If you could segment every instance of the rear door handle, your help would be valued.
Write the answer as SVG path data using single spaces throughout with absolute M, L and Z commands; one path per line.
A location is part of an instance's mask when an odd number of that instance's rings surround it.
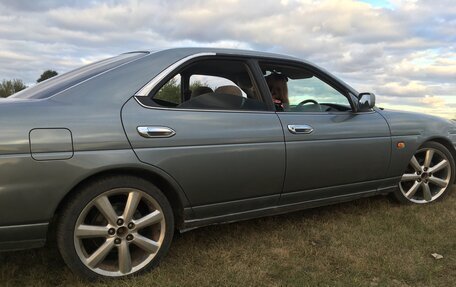
M 309 134 L 313 132 L 314 130 L 311 126 L 307 125 L 288 125 L 288 129 L 291 133 L 296 134 Z
M 176 133 L 174 130 L 168 127 L 158 126 L 141 126 L 137 127 L 137 129 L 138 133 L 143 137 L 148 138 L 166 138 L 174 136 Z

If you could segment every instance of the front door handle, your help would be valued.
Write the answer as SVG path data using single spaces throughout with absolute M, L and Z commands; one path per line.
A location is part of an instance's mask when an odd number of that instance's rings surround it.
M 291 133 L 296 134 L 309 134 L 313 132 L 314 130 L 311 126 L 307 125 L 288 125 L 288 129 Z
M 137 129 L 138 133 L 143 137 L 148 138 L 166 138 L 174 136 L 176 133 L 174 130 L 168 127 L 158 126 L 141 126 L 137 127 Z

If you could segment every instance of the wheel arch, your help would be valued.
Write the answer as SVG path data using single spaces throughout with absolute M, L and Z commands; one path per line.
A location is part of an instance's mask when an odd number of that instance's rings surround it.
M 456 149 L 448 138 L 440 137 L 432 137 L 423 142 L 421 146 L 424 144 L 428 142 L 436 142 L 443 145 L 444 146 L 448 149 L 452 156 L 454 162 L 456 163 Z M 455 176 L 455 180 L 454 184 L 456 184 L 456 178 Z M 456 172 L 455 170 L 454 172 Z
M 51 226 L 55 225 L 56 219 L 70 198 L 79 190 L 102 178 L 108 177 L 123 176 L 127 175 L 141 178 L 150 182 L 158 187 L 163 193 L 168 200 L 172 208 L 175 220 L 176 228 L 180 228 L 183 224 L 187 207 L 189 207 L 189 202 L 182 190 L 176 183 L 157 172 L 142 168 L 134 167 L 129 167 L 127 168 L 117 168 L 99 171 L 86 177 L 73 186 L 60 201 L 55 210 L 51 222 Z M 191 212 L 191 208 L 187 212 Z

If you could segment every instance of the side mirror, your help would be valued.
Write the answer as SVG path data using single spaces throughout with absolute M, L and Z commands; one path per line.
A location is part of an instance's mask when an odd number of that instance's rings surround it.
M 375 95 L 372 93 L 360 93 L 358 96 L 358 110 L 362 112 L 365 111 L 370 111 L 375 105 Z

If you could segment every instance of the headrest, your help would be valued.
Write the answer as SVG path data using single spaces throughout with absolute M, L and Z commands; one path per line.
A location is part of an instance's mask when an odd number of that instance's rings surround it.
M 229 94 L 238 96 L 242 96 L 242 94 L 241 90 L 237 87 L 233 85 L 225 85 L 227 86 L 222 86 L 218 87 L 215 91 L 215 93 L 225 94 Z
M 208 93 L 212 93 L 213 91 L 210 87 L 204 86 L 197 86 L 199 87 L 195 87 L 192 92 L 191 97 L 196 97 L 200 95 Z

